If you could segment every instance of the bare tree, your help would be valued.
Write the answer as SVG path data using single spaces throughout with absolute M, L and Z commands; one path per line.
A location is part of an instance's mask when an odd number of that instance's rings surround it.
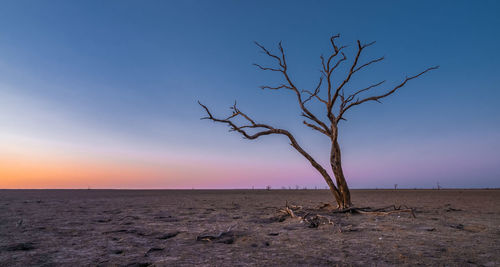
M 329 38 L 333 50 L 328 57 L 321 56 L 321 75 L 318 82 L 313 90 L 301 90 L 295 84 L 289 72 L 284 49 L 280 41 L 278 45 L 278 53 L 273 53 L 262 45 L 256 42 L 257 46 L 268 56 L 276 62 L 276 66 L 270 67 L 254 64 L 258 68 L 265 71 L 271 71 L 281 75 L 284 81 L 280 84 L 275 86 L 261 86 L 262 89 L 277 90 L 287 90 L 296 95 L 297 101 L 304 118 L 303 124 L 312 129 L 324 135 L 331 141 L 330 163 L 335 179 L 335 183 L 328 172 L 307 152 L 301 147 L 293 135 L 287 130 L 273 127 L 267 124 L 257 122 L 237 107 L 236 103 L 230 108 L 233 114 L 224 118 L 216 118 L 206 106 L 198 102 L 206 110 L 207 116 L 202 118 L 229 125 L 231 131 L 236 131 L 248 139 L 256 139 L 263 136 L 274 134 L 283 135 L 289 139 L 291 146 L 307 159 L 310 163 L 324 178 L 340 209 L 348 209 L 352 206 L 349 188 L 342 169 L 341 151 L 338 141 L 339 122 L 345 119 L 346 112 L 361 104 L 372 101 L 380 102 L 380 100 L 391 95 L 404 86 L 410 81 L 430 71 L 438 68 L 438 66 L 430 67 L 415 75 L 406 77 L 403 81 L 381 94 L 366 95 L 374 89 L 386 83 L 384 80 L 346 94 L 345 88 L 355 74 L 369 66 L 384 60 L 384 57 L 375 58 L 365 63 L 360 63 L 360 58 L 365 49 L 376 43 L 374 42 L 363 44 L 358 39 L 356 53 L 351 63 L 347 63 L 347 57 L 344 52 L 345 46 L 338 46 L 337 41 L 339 34 Z M 314 101 L 325 107 L 324 111 L 328 120 L 322 120 L 307 107 Z M 342 64 L 349 64 L 347 73 L 338 82 L 333 80 L 333 72 Z M 238 117 L 247 123 L 239 126 L 235 121 Z M 320 94 L 321 89 L 326 89 L 326 94 Z

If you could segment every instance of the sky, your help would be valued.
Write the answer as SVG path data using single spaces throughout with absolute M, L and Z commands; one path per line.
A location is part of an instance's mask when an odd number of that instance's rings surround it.
M 271 61 L 254 45 L 255 40 L 276 52 L 278 41 L 283 41 L 291 75 L 299 88 L 312 89 L 320 76 L 320 55 L 332 52 L 328 37 L 340 33 L 339 43 L 350 46 L 346 49 L 349 62 L 353 59 L 357 41 L 378 43 L 366 49 L 362 62 L 385 55 L 385 60 L 360 73 L 348 89 L 353 90 L 385 79 L 387 86 L 377 89 L 378 94 L 430 66 L 439 65 L 439 69 L 426 74 L 379 103 L 366 103 L 350 111 L 339 127 L 344 169 L 350 188 L 390 188 L 397 184 L 401 188 L 432 188 L 438 186 L 453 188 L 500 188 L 500 53 L 497 46 L 500 41 L 500 2 L 496 1 L 47 1 L 2 0 L 0 12 L 0 188 L 85 188 L 170 189 L 295 187 L 324 188 L 326 184 L 305 158 L 293 149 L 284 136 L 268 136 L 254 140 L 246 140 L 223 125 L 199 119 L 205 115 L 197 100 L 210 107 L 213 113 L 222 116 L 230 114 L 229 108 L 237 99 L 239 108 L 258 121 L 291 131 L 303 147 L 327 168 L 330 142 L 327 138 L 302 125 L 301 113 L 292 92 L 260 90 L 260 85 L 277 85 L 282 81 L 277 74 L 259 71 L 252 63 L 271 65 Z M 321 105 L 311 102 L 311 109 L 321 115 Z M 335 78 L 342 79 L 346 74 L 340 71 Z

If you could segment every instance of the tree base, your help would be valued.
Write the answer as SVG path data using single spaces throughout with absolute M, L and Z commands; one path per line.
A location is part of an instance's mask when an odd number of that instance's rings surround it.
M 385 216 L 397 213 L 409 213 L 411 217 L 416 218 L 414 209 L 406 206 L 399 206 L 393 205 L 381 208 L 361 207 L 352 207 L 341 209 L 335 208 L 329 203 L 324 204 L 316 209 L 306 210 L 301 206 L 290 205 L 286 202 L 285 208 L 279 210 L 278 221 L 283 221 L 288 217 L 297 219 L 308 224 L 310 228 L 315 228 L 323 224 L 334 224 L 334 221 L 339 218 L 336 218 L 331 215 L 344 213 L 345 214 L 363 214 L 381 216 Z

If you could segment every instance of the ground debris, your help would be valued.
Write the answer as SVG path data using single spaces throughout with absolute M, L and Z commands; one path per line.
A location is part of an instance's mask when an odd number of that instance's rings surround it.
M 164 234 L 157 238 L 163 240 L 165 239 L 169 239 L 172 238 L 176 236 L 181 232 L 178 231 L 171 231 L 173 232 L 169 232 Z
M 124 266 L 131 267 L 144 267 L 151 266 L 152 264 L 148 262 L 134 262 L 130 263 Z
M 34 243 L 30 242 L 25 242 L 27 243 L 20 243 L 8 246 L 7 246 L 5 250 L 8 251 L 26 251 L 35 249 Z
M 99 218 L 101 219 L 97 219 L 93 221 L 100 223 L 105 223 L 110 222 L 113 220 L 110 218 Z
M 116 230 L 106 231 L 102 233 L 104 234 L 120 233 L 135 234 L 139 236 L 148 236 L 149 234 L 145 232 L 135 229 L 117 229 L 119 230 Z
M 150 248 L 147 252 L 146 252 L 144 256 L 146 257 L 151 253 L 161 251 L 162 251 L 166 248 L 155 247 Z
M 459 209 L 451 207 L 447 207 L 445 210 L 445 212 L 451 212 L 458 211 L 462 211 L 462 209 Z
M 233 244 L 235 241 L 237 237 L 236 232 L 232 231 L 233 225 L 226 230 L 227 231 L 222 231 L 217 234 L 210 234 L 212 233 L 205 234 L 201 234 L 196 237 L 196 241 L 212 242 L 228 244 Z
M 214 242 L 219 243 L 230 244 L 234 243 L 235 239 L 235 234 L 231 231 L 227 232 L 220 232 L 222 233 L 216 235 L 208 234 L 204 234 L 197 236 L 196 240 L 199 241 Z
M 415 213 L 415 209 L 402 205 L 400 206 L 393 205 L 381 208 L 362 207 L 360 208 L 353 207 L 345 209 L 340 209 L 334 208 L 330 203 L 324 203 L 319 207 L 312 209 L 305 209 L 301 206 L 289 205 L 287 200 L 284 208 L 278 210 L 278 215 L 273 218 L 277 219 L 280 223 L 288 218 L 295 218 L 299 219 L 301 223 L 305 223 L 310 228 L 317 228 L 321 225 L 331 225 L 338 224 L 338 219 L 332 215 L 343 213 L 362 214 L 378 215 L 379 216 L 388 215 L 396 213 L 409 213 L 414 218 L 416 218 Z
M 123 250 L 120 249 L 117 249 L 110 251 L 114 254 L 118 254 L 116 255 L 121 254 L 123 253 Z
M 436 230 L 437 229 L 433 227 L 424 226 L 417 228 L 422 231 L 427 231 L 431 232 Z
M 453 228 L 460 230 L 464 230 L 464 225 L 462 224 L 451 224 L 449 225 L 452 229 Z
M 416 214 L 415 216 L 416 211 L 414 208 L 410 208 L 404 205 L 397 206 L 395 205 L 391 205 L 389 206 L 380 208 L 362 207 L 360 208 L 356 207 L 352 207 L 345 209 L 338 209 L 331 212 L 336 213 L 344 213 L 363 214 L 380 215 L 378 216 L 387 215 L 398 213 L 402 213 L 406 212 L 411 214 L 410 215 L 414 218 L 416 218 Z
M 302 206 L 290 205 L 286 201 L 285 208 L 281 209 L 277 212 L 281 213 L 278 215 L 281 220 L 279 221 L 284 221 L 288 217 L 295 218 L 299 219 L 301 223 L 306 223 L 309 228 L 316 228 L 322 225 L 330 224 L 334 224 L 333 219 L 327 215 L 320 215 L 318 210 L 305 210 Z

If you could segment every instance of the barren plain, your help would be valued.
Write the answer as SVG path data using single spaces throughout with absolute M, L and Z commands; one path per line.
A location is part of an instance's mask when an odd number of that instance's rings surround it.
M 500 266 L 500 190 L 352 190 L 353 204 L 360 207 L 408 206 L 414 209 L 416 218 L 409 213 L 377 214 L 334 214 L 327 208 L 319 209 L 333 199 L 327 190 L 54 190 L 0 190 L 0 266 L 169 266 L 200 265 L 211 266 L 284 265 L 299 266 L 312 265 L 316 266 L 347 265 L 357 266 L 376 265 L 401 265 Z M 292 218 L 280 211 L 287 203 L 297 212 L 308 216 L 323 215 L 316 225 L 298 218 Z

